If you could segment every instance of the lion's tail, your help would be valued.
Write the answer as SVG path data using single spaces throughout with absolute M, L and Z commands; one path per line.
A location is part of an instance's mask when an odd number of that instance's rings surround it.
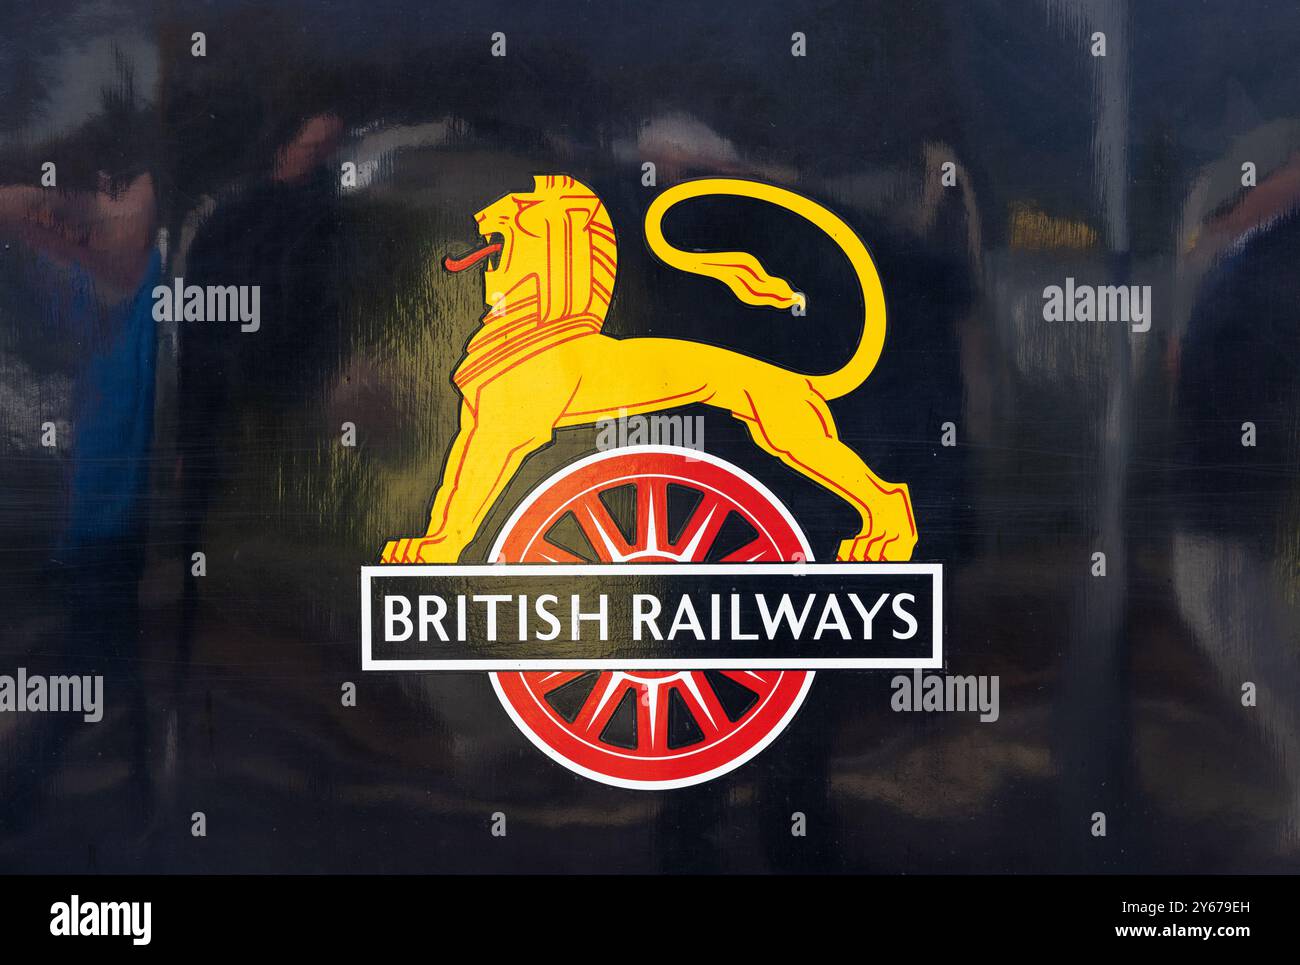
M 843 367 L 828 374 L 809 377 L 816 390 L 826 399 L 846 395 L 863 383 L 875 367 L 883 349 L 886 326 L 885 304 L 880 280 L 868 250 L 848 225 L 826 208 L 794 192 L 766 184 L 741 179 L 715 178 L 689 181 L 669 188 L 657 196 L 645 215 L 646 242 L 657 257 L 670 266 L 686 272 L 709 276 L 724 282 L 741 301 L 753 305 L 787 309 L 805 300 L 785 280 L 769 275 L 754 256 L 741 252 L 687 252 L 670 245 L 663 236 L 661 222 L 668 210 L 677 203 L 698 197 L 722 195 L 762 200 L 798 214 L 825 232 L 848 257 L 861 288 L 865 311 L 861 335 L 855 353 Z

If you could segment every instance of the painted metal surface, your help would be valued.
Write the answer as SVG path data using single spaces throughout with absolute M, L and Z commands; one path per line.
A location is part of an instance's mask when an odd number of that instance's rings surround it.
M 103 675 L 102 720 L 68 712 L 0 711 L 0 871 L 1288 871 L 1300 856 L 1300 291 L 1294 264 L 1300 253 L 1300 18 L 1288 6 L 1054 1 L 665 5 L 64 3 L 4 8 L 0 69 L 0 676 Z M 861 387 L 828 403 L 841 440 L 885 479 L 907 481 L 920 535 L 910 560 L 944 564 L 944 655 L 948 675 L 997 675 L 999 716 L 896 710 L 900 671 L 820 670 L 770 744 L 710 781 L 673 789 L 634 789 L 595 781 L 539 752 L 488 674 L 363 672 L 357 576 L 396 536 L 421 532 L 458 423 L 457 367 L 484 314 L 483 264 L 443 270 L 474 246 L 473 214 L 541 174 L 569 175 L 597 192 L 618 235 L 618 275 L 603 334 L 695 341 L 801 373 L 829 373 L 854 353 L 863 301 L 850 266 L 814 225 L 749 199 L 703 198 L 672 213 L 664 230 L 682 251 L 746 251 L 808 296 L 808 315 L 758 310 L 656 258 L 641 238 L 646 212 L 663 189 L 693 178 L 743 179 L 784 188 L 834 211 L 868 247 L 882 281 L 889 326 L 879 364 Z M 853 506 L 755 445 L 744 421 L 703 403 L 680 410 L 706 452 L 759 482 L 793 518 L 814 559 L 830 561 L 859 522 Z M 512 515 L 545 481 L 599 450 L 599 427 L 572 424 L 513 471 L 461 559 L 488 563 Z M 184 285 L 257 287 L 242 319 L 185 320 Z M 181 318 L 158 320 L 157 286 L 181 286 Z

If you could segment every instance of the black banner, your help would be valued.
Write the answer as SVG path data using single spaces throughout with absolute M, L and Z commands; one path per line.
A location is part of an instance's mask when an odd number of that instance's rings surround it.
M 362 576 L 363 656 L 365 669 L 416 670 L 477 670 L 737 668 L 823 669 L 933 668 L 942 666 L 942 567 L 937 564 L 795 564 L 535 565 L 368 567 Z

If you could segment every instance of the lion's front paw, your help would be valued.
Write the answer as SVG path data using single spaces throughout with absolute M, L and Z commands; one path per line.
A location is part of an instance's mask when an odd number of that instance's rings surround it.
M 917 533 L 910 498 L 906 486 L 901 486 L 871 507 L 870 523 L 858 535 L 842 541 L 837 552 L 837 561 L 892 561 L 899 562 L 909 560 L 917 541 Z
M 458 561 L 459 552 L 454 552 L 446 540 L 440 537 L 417 537 L 401 538 L 387 542 L 381 554 L 380 562 L 384 564 L 419 564 L 454 563 Z

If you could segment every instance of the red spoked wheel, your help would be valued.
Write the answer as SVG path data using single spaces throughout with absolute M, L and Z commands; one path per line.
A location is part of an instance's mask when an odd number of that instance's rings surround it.
M 537 747 L 568 769 L 603 783 L 632 788 L 671 788 L 697 784 L 729 772 L 754 756 L 775 739 L 797 712 L 815 675 L 808 671 L 635 671 L 509 672 L 491 673 L 494 688 L 511 718 Z M 494 561 L 528 563 L 598 563 L 675 562 L 743 563 L 812 560 L 806 540 L 793 518 L 769 490 L 737 467 L 699 451 L 647 445 L 614 450 L 583 459 L 547 479 L 522 502 L 502 529 L 491 554 Z

